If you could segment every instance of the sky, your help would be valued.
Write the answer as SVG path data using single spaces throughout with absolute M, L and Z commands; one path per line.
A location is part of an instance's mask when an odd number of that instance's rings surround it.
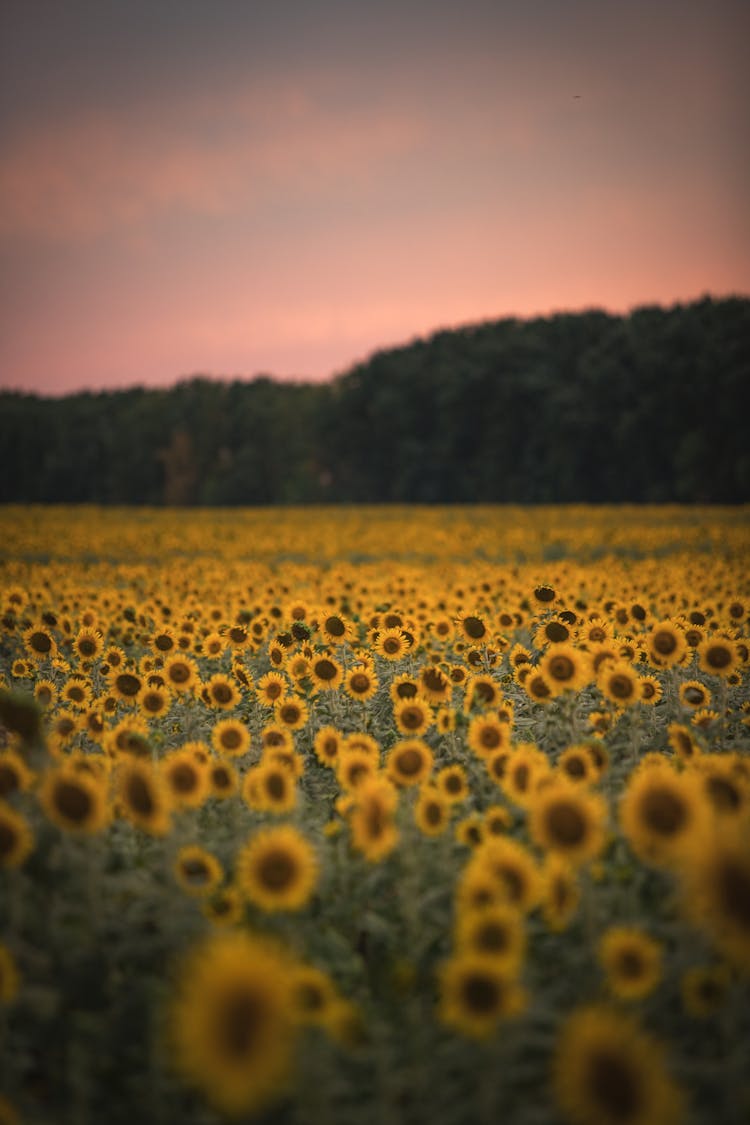
M 621 313 L 638 306 L 750 293 L 750 80 L 746 63 L 750 6 L 743 0 L 321 0 L 2 0 L 0 7 L 0 386 L 49 394 L 137 385 L 169 385 L 189 375 L 325 379 L 374 353 L 444 328 L 485 320 L 597 307 Z

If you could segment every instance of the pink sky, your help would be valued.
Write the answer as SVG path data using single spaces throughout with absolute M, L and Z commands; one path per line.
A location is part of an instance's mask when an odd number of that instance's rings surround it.
M 641 304 L 750 293 L 750 173 L 746 152 L 750 93 L 740 45 L 750 37 L 748 7 L 732 2 L 605 5 L 579 0 L 563 5 L 466 3 L 460 19 L 448 3 L 370 6 L 326 0 L 312 24 L 309 8 L 287 3 L 274 15 L 247 15 L 254 6 L 182 4 L 131 3 L 126 27 L 118 4 L 102 3 L 92 24 L 91 6 L 38 4 L 51 18 L 35 32 L 23 0 L 11 0 L 3 13 L 0 94 L 0 386 L 57 394 L 84 388 L 170 383 L 190 374 L 326 378 L 373 351 L 443 327 L 484 319 L 599 306 L 620 312 Z

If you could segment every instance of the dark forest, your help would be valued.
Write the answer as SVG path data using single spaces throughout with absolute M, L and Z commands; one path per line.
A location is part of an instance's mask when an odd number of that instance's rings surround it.
M 259 505 L 334 502 L 471 503 L 628 502 L 740 503 L 750 499 L 750 457 L 746 400 L 750 385 L 750 300 L 738 297 L 670 307 L 642 307 L 623 317 L 595 310 L 526 320 L 506 319 L 444 331 L 395 349 L 380 351 L 327 384 L 278 382 L 266 376 L 230 382 L 196 375 L 167 390 L 136 389 L 45 398 L 14 392 L 0 392 L 0 502 L 177 505 Z

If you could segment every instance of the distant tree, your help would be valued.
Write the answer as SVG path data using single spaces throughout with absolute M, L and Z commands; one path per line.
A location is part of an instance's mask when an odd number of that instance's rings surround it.
M 511 318 L 442 331 L 399 348 L 380 351 L 328 384 L 280 383 L 266 376 L 228 382 L 197 375 L 170 389 L 74 395 L 54 400 L 11 392 L 0 393 L 0 501 L 239 505 L 329 502 L 745 502 L 750 499 L 750 458 L 741 403 L 750 380 L 750 299 L 738 297 L 665 307 L 644 306 L 623 317 L 596 310 L 527 320 Z
M 163 500 L 166 505 L 181 506 L 194 503 L 197 473 L 193 443 L 189 432 L 183 428 L 176 428 L 172 433 L 169 445 L 158 452 L 157 456 L 164 466 L 164 477 Z

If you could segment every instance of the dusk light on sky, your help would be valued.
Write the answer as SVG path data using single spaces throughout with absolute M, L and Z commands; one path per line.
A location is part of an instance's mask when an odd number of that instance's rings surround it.
M 87 388 L 170 384 L 190 374 L 324 379 L 380 348 L 465 322 L 596 307 L 625 312 L 635 305 L 750 293 L 750 80 L 747 65 L 750 13 L 746 0 L 531 0 L 527 2 L 415 0 L 282 0 L 274 5 L 228 0 L 3 0 L 0 18 L 0 386 L 56 394 Z

